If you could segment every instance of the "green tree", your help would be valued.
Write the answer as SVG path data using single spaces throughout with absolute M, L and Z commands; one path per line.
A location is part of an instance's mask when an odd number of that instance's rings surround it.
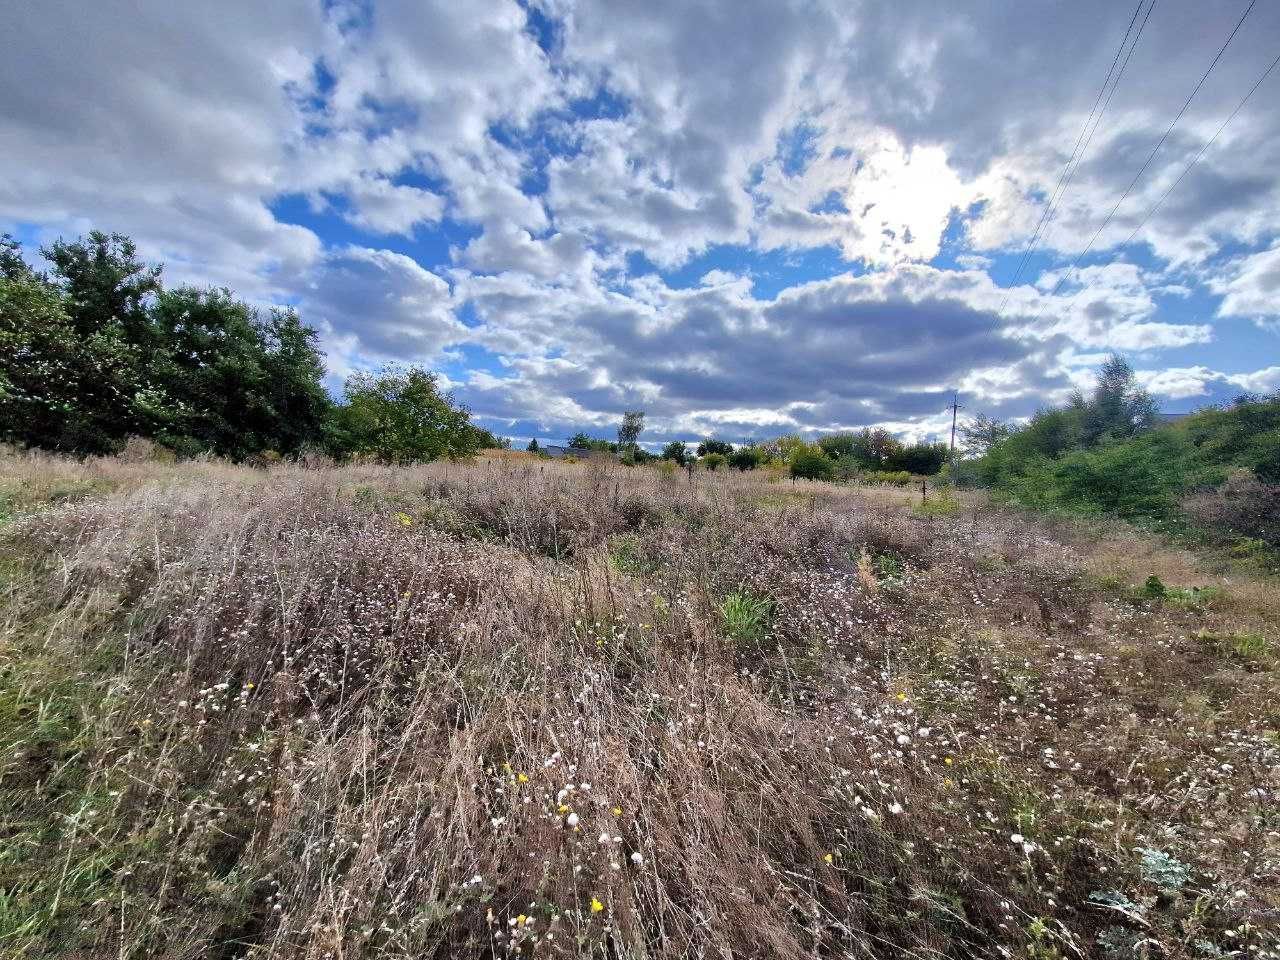
M 901 454 L 904 446 L 885 428 L 863 429 L 857 436 L 853 453 L 871 469 L 893 469 L 889 466 L 895 458 Z
M 511 450 L 511 438 L 498 435 L 487 429 L 474 425 L 470 428 L 475 432 L 478 449 L 483 450 Z
M 156 339 L 147 307 L 151 300 L 161 289 L 161 267 L 147 264 L 138 257 L 135 244 L 126 236 L 93 231 L 86 237 L 70 242 L 59 240 L 40 251 L 53 266 L 53 276 L 65 295 L 67 312 L 76 328 L 85 336 L 118 324 L 128 342 L 146 351 L 155 346 Z
M 857 434 L 848 431 L 844 431 L 827 435 L 819 438 L 817 444 L 831 460 L 835 461 L 841 458 L 853 456 L 857 448 L 858 440 Z
M 31 279 L 36 276 L 24 259 L 21 255 L 21 244 L 8 233 L 0 234 L 0 279 L 7 280 Z
M 618 441 L 618 449 L 634 453 L 637 446 L 638 438 L 644 427 L 645 415 L 644 411 L 628 411 L 624 413 L 623 420 L 617 431 Z
M 728 456 L 728 464 L 742 471 L 755 469 L 768 460 L 767 453 L 755 446 L 741 446 Z
M 417 366 L 389 365 L 376 372 L 359 372 L 348 377 L 344 387 L 345 401 L 336 408 L 334 420 L 334 445 L 338 454 L 370 457 L 387 464 L 429 461 L 443 458 L 460 459 L 472 457 L 481 447 L 481 433 L 471 425 L 468 410 L 454 404 L 451 397 L 440 392 L 437 375 Z
M 936 475 L 948 459 L 949 452 L 947 444 L 937 443 L 915 443 L 901 448 L 898 453 L 891 457 L 886 466 L 889 470 L 903 470 L 920 475 Z
M 568 446 L 573 448 L 609 452 L 617 451 L 617 445 L 606 440 L 588 436 L 585 432 L 580 431 L 568 439 Z
M 713 451 L 701 456 L 700 461 L 704 469 L 713 472 L 715 471 L 726 462 L 726 457 L 721 453 Z
M 323 366 L 312 329 L 303 326 L 293 310 L 271 310 L 264 318 L 256 309 L 234 298 L 229 290 L 183 287 L 159 292 L 149 311 L 156 345 L 151 361 L 151 374 L 182 412 L 158 438 L 178 450 L 192 451 L 207 450 L 237 460 L 266 449 L 290 455 L 321 433 L 331 404 L 322 386 Z
M 717 454 L 727 458 L 733 451 L 733 447 L 731 443 L 711 438 L 707 438 L 700 442 L 697 448 L 697 453 L 698 457 L 704 457 L 710 454 Z
M 262 429 L 270 441 L 269 446 L 282 453 L 293 454 L 322 439 L 334 405 L 324 386 L 325 368 L 323 355 L 319 348 L 316 329 L 303 324 L 295 310 L 274 308 L 258 320 L 258 330 L 263 346 L 263 364 L 270 389 L 269 406 L 272 421 Z
M 771 459 L 778 459 L 789 463 L 795 451 L 809 445 L 798 434 L 785 434 L 773 439 L 762 446 L 768 453 Z
M 1013 432 L 1008 424 L 981 412 L 960 426 L 962 441 L 971 454 L 982 457 L 997 443 Z
M 687 462 L 688 456 L 686 444 L 680 441 L 673 440 L 664 446 L 660 459 L 673 461 L 682 466 Z
M 527 451 L 536 454 L 542 452 L 536 437 L 531 439 L 526 448 Z
M 111 453 L 125 435 L 149 433 L 172 406 L 141 377 L 138 350 L 127 342 L 118 323 L 86 333 L 78 329 L 66 309 L 65 296 L 56 288 L 28 271 L 28 275 L 0 278 L 0 435 L 7 442 L 74 453 Z
M 161 269 L 139 260 L 134 243 L 123 235 L 94 232 L 73 242 L 57 241 L 40 251 L 53 266 L 48 281 L 59 291 L 62 308 L 74 334 L 93 344 L 91 351 L 96 358 L 110 357 L 110 362 L 80 365 L 79 391 L 66 402 L 83 409 L 66 411 L 65 425 L 76 424 L 87 429 L 32 439 L 34 444 L 81 453 L 100 453 L 114 451 L 130 434 L 153 436 L 169 427 L 184 412 L 167 393 L 152 370 L 156 341 L 148 308 L 160 288 Z M 16 244 L 9 243 L 10 253 L 16 253 Z M 51 341 L 42 342 L 53 350 Z
M 1086 446 L 1093 446 L 1108 439 L 1122 439 L 1131 437 L 1152 427 L 1157 419 L 1157 409 L 1151 396 L 1137 385 L 1135 373 L 1129 363 L 1118 355 L 1112 354 L 1100 369 L 1091 397 L 1085 398 L 1078 391 L 1072 398 L 1071 406 L 1079 415 L 1081 428 L 1081 442 Z
M 869 469 L 867 464 L 854 455 L 850 454 L 838 458 L 833 461 L 834 478 L 840 480 L 852 480 L 860 473 Z

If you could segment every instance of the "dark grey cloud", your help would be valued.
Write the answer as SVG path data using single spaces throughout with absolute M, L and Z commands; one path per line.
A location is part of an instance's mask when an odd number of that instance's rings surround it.
M 771 429 L 829 429 L 889 421 L 903 423 L 939 415 L 952 388 L 964 388 L 974 370 L 1014 370 L 1034 357 L 1043 365 L 1046 340 L 1014 337 L 1017 318 L 1002 320 L 995 315 L 996 289 L 977 274 L 950 288 L 942 271 L 920 268 L 898 275 L 845 276 L 798 286 L 767 302 L 753 298 L 745 281 L 731 279 L 687 291 L 653 284 L 584 308 L 571 299 L 553 311 L 555 340 L 543 320 L 533 319 L 532 348 L 511 360 L 513 376 L 502 380 L 483 375 L 465 394 L 476 409 L 501 417 L 534 395 L 572 397 L 577 416 L 607 424 L 623 409 L 640 406 L 649 411 L 653 428 L 675 433 L 706 425 L 758 435 Z M 486 296 L 486 287 L 463 283 L 457 295 L 470 299 L 486 330 L 501 331 L 493 345 L 518 345 L 531 299 Z M 550 365 L 536 357 L 558 348 L 565 356 Z M 1068 383 L 1061 372 L 1042 380 L 1060 390 Z M 1025 393 L 1020 382 L 1009 389 Z

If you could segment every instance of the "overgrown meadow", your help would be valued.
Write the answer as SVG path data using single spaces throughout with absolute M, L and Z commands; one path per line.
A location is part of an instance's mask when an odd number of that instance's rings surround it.
M 968 499 L 912 507 L 910 492 L 786 482 L 760 473 L 667 475 L 653 469 L 499 460 L 398 469 L 172 465 L 7 455 L 0 464 L 3 630 L 0 655 L 0 955 L 17 958 L 876 957 L 1164 958 L 1280 957 L 1280 695 L 1275 678 L 1280 601 L 1276 583 L 1114 527 L 1051 526 Z

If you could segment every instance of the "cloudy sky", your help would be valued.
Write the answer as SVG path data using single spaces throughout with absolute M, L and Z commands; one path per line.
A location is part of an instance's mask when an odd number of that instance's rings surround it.
M 1019 417 L 1084 381 L 1109 350 L 1128 355 L 1167 411 L 1280 387 L 1280 73 L 1278 67 L 1219 132 L 1280 51 L 1280 1 L 1258 0 L 1198 91 L 1197 84 L 1245 11 L 1247 0 L 992 0 L 982 3 L 852 0 L 368 0 L 222 0 L 214 5 L 151 0 L 48 0 L 13 6 L 0 39 L 0 228 L 35 246 L 94 228 L 131 234 L 148 257 L 165 262 L 168 281 L 228 285 L 254 302 L 294 304 L 321 333 L 335 387 L 348 371 L 396 359 L 435 367 L 484 424 L 513 437 L 559 441 L 578 428 L 610 436 L 624 408 L 649 411 L 648 439 L 764 436 L 880 424 L 915 437 L 941 431 L 952 388 L 969 410 Z

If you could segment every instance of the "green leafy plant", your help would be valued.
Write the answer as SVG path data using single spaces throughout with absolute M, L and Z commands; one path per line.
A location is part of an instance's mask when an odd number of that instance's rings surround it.
M 655 557 L 645 549 L 644 543 L 637 538 L 628 536 L 617 538 L 610 551 L 610 558 L 613 565 L 618 571 L 631 576 L 649 576 L 658 569 L 658 563 Z
M 1208 586 L 1194 586 L 1189 588 L 1166 588 L 1165 601 L 1179 607 L 1191 610 L 1202 610 L 1211 605 L 1223 595 L 1223 591 L 1220 587 Z
M 1201 630 L 1196 634 L 1197 638 L 1225 654 L 1256 668 L 1267 670 L 1273 665 L 1275 652 L 1272 644 L 1263 634 L 1256 632 L 1242 631 L 1231 633 L 1218 633 L 1207 630 Z
M 905 568 L 901 559 L 892 553 L 880 553 L 875 556 L 872 562 L 873 569 L 878 579 L 882 582 L 899 582 L 904 578 Z
M 741 644 L 757 645 L 764 640 L 768 630 L 768 624 L 773 612 L 773 602 L 765 598 L 759 598 L 746 591 L 738 591 L 728 595 L 721 604 L 720 611 L 726 634 L 731 638 Z
M 935 517 L 950 516 L 960 513 L 961 505 L 947 488 L 942 488 L 916 506 L 916 511 L 922 515 Z
M 1241 632 L 1233 635 L 1230 641 L 1230 647 L 1232 654 L 1241 659 L 1259 661 L 1271 655 L 1271 644 L 1262 634 L 1254 632 Z
M 1163 851 L 1152 848 L 1136 848 L 1136 852 L 1140 855 L 1139 865 L 1143 878 L 1168 892 L 1176 892 L 1182 889 L 1191 879 L 1190 869 L 1180 861 Z

